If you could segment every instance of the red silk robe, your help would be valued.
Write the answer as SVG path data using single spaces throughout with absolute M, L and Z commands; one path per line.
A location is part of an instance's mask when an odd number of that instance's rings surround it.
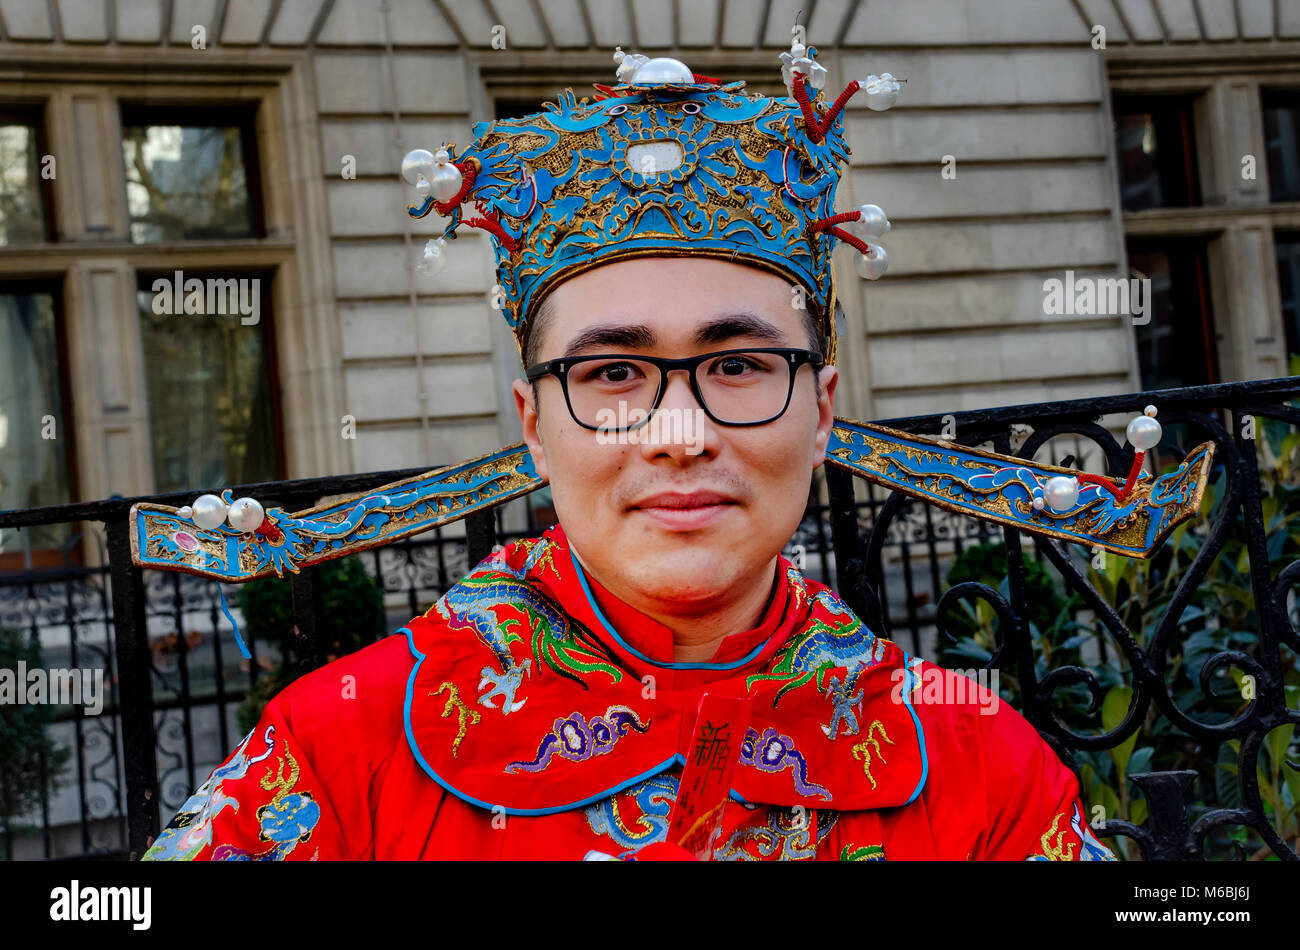
M 671 631 L 617 600 L 581 570 L 561 528 L 515 543 L 483 562 L 426 613 L 392 636 L 302 677 L 270 701 L 258 725 L 184 806 L 144 857 L 201 860 L 634 857 L 643 846 L 663 842 L 702 691 L 753 695 L 752 721 L 743 735 L 715 859 L 1112 859 L 1084 822 L 1075 777 L 1021 715 L 971 680 L 917 659 L 869 631 L 831 590 L 779 559 L 769 607 L 759 627 L 726 637 L 708 663 L 674 663 Z

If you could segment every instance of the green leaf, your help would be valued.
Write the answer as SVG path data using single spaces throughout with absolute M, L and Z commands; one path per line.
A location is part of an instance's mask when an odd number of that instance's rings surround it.
M 1269 732 L 1265 739 L 1264 745 L 1268 752 L 1270 762 L 1273 769 L 1277 770 L 1285 767 L 1283 760 L 1295 729 L 1294 725 L 1290 726 L 1282 725 Z
M 1231 740 L 1220 745 L 1215 770 L 1215 783 L 1217 796 L 1221 807 L 1230 808 L 1238 808 L 1243 807 L 1242 791 L 1238 777 L 1239 745 L 1238 740 Z
M 1300 432 L 1296 432 L 1285 436 L 1282 442 L 1280 457 L 1284 460 L 1289 458 L 1294 451 L 1300 446 Z
M 1114 790 L 1102 782 L 1098 781 L 1093 783 L 1088 794 L 1088 812 L 1090 822 L 1093 809 L 1098 805 L 1102 806 L 1106 820 L 1121 818 L 1119 800 Z
M 1132 702 L 1132 689 L 1126 686 L 1116 686 L 1108 690 L 1103 700 L 1101 715 L 1103 728 L 1107 731 L 1113 730 L 1123 722 Z M 1108 751 L 1116 763 L 1117 771 L 1117 784 L 1121 785 L 1126 779 L 1128 762 L 1137 740 L 1137 732 L 1130 736 L 1122 743 Z
M 945 652 L 947 657 L 970 659 L 982 664 L 987 662 L 993 656 L 989 651 L 971 639 L 963 637 L 956 645 L 949 646 Z
M 1132 755 L 1129 761 L 1128 766 L 1130 773 L 1139 774 L 1150 770 L 1151 766 L 1151 762 L 1155 751 L 1154 747 L 1149 746 L 1135 751 Z

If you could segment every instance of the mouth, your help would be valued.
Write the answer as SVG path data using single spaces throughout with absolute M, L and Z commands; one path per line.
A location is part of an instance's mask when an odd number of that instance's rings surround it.
M 690 493 L 679 493 L 667 492 L 649 496 L 630 506 L 630 510 L 666 529 L 676 531 L 696 530 L 711 524 L 726 514 L 728 510 L 740 504 L 736 499 L 710 491 L 699 491 Z

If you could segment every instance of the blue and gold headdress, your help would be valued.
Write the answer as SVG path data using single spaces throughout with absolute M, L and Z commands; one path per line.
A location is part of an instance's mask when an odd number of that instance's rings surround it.
M 446 263 L 446 241 L 463 224 L 490 232 L 498 264 L 494 300 L 513 330 L 522 354 L 528 323 L 544 296 L 563 280 L 595 266 L 636 256 L 704 255 L 763 268 L 802 287 L 821 323 L 823 351 L 835 361 L 835 290 L 831 256 L 837 239 L 850 242 L 863 253 L 859 272 L 873 279 L 883 273 L 888 261 L 879 244 L 866 244 L 890 228 L 883 211 L 873 204 L 838 215 L 834 208 L 841 164 L 850 154 L 843 135 L 843 106 L 860 89 L 866 88 L 868 105 L 877 110 L 892 106 L 900 85 L 887 73 L 851 83 L 829 107 L 820 95 L 827 71 L 815 61 L 816 49 L 797 43 L 781 56 L 789 98 L 744 94 L 744 82 L 726 83 L 694 73 L 679 60 L 616 51 L 618 85 L 595 85 L 594 101 L 577 101 L 571 89 L 534 116 L 477 123 L 474 142 L 457 157 L 451 144 L 435 153 L 420 149 L 405 156 L 402 173 L 423 197 L 408 213 L 420 218 L 435 210 L 450 219 L 444 235 L 425 246 L 425 273 L 434 273 Z

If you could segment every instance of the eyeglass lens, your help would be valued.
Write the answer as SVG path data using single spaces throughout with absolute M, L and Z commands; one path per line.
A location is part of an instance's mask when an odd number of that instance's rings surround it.
M 778 353 L 743 352 L 721 355 L 705 361 L 696 368 L 696 377 L 705 408 L 721 422 L 747 423 L 765 420 L 781 412 L 789 395 L 792 375 L 787 357 Z M 629 418 L 636 409 L 648 415 L 661 382 L 661 371 L 657 365 L 628 356 L 578 363 L 569 370 L 567 379 L 570 403 L 577 419 L 584 424 L 596 427 L 623 408 L 622 418 Z

